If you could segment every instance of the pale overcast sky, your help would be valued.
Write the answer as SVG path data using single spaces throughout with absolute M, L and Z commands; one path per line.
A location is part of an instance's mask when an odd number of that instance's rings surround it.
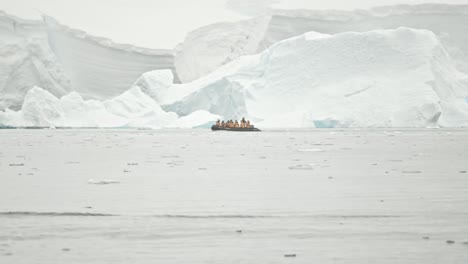
M 91 34 L 106 37 L 120 43 L 125 43 L 154 48 L 171 48 L 183 40 L 187 32 L 208 24 L 220 21 L 235 21 L 260 12 L 270 5 L 281 8 L 336 9 L 350 9 L 367 8 L 380 5 L 432 3 L 468 4 L 468 0 L 434 0 L 430 1 L 422 0 L 239 0 L 113 0 L 0 0 L 0 9 L 23 18 L 40 18 L 39 10 L 56 18 L 63 24 L 86 31 Z

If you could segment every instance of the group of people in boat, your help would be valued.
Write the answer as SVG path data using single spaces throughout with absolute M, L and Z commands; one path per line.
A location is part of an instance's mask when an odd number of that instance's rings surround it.
M 216 125 L 216 126 L 226 128 L 250 128 L 254 126 L 252 124 L 251 126 L 250 120 L 245 120 L 245 118 L 242 118 L 242 119 L 239 123 L 238 120 L 233 121 L 233 120 L 224 121 L 217 120 Z

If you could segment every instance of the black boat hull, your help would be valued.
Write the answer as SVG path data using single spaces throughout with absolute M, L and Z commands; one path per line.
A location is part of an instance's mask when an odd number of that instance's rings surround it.
M 225 131 L 242 132 L 259 132 L 262 131 L 257 128 L 233 128 L 221 127 L 214 125 L 210 128 L 214 131 Z

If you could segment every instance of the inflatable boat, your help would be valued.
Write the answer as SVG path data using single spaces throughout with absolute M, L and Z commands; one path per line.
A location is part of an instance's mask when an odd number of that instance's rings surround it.
M 260 132 L 261 130 L 252 126 L 249 128 L 233 128 L 218 126 L 214 125 L 210 128 L 214 131 L 226 131 L 243 132 Z

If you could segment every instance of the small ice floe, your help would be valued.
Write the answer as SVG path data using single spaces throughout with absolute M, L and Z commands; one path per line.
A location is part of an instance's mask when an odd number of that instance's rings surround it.
M 179 158 L 179 156 L 177 155 L 164 155 L 160 157 L 167 159 L 170 158 Z
M 102 185 L 113 184 L 118 184 L 121 182 L 114 180 L 99 180 L 89 179 L 88 182 L 88 184 Z
M 392 160 L 388 160 L 388 162 L 403 162 L 403 160 L 399 160 L 396 159 Z
M 290 171 L 291 170 L 312 170 L 314 169 L 313 166 L 309 165 L 302 165 L 301 164 L 297 165 L 288 167 Z
M 415 157 L 429 157 L 430 155 L 423 153 L 418 153 L 416 154 L 412 155 Z
M 9 166 L 16 167 L 20 167 L 25 165 L 22 163 L 11 163 L 13 164 L 9 164 Z
M 409 174 L 418 174 L 423 172 L 421 171 L 417 170 L 414 170 L 410 171 L 402 171 L 402 173 Z
M 315 148 L 311 148 L 313 149 L 300 149 L 297 151 L 302 152 L 323 152 L 323 150 L 321 149 Z

